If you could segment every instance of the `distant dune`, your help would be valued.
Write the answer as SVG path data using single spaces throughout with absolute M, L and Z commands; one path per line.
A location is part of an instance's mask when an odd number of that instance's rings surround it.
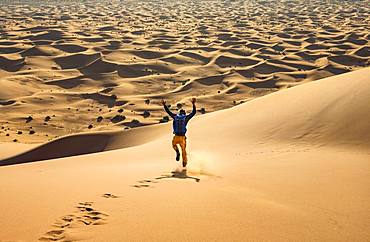
M 89 131 L 114 131 L 158 123 L 165 115 L 159 104 L 160 99 L 165 98 L 175 107 L 179 105 L 189 109 L 188 99 L 192 96 L 198 96 L 199 104 L 206 113 L 224 109 L 285 88 L 367 67 L 370 59 L 369 6 L 366 1 L 339 1 L 335 2 L 309 1 L 288 2 L 282 1 L 212 1 L 163 1 L 95 1 L 91 2 L 59 1 L 0 1 L 0 11 L 2 27 L 0 41 L 0 142 L 40 143 L 66 135 Z

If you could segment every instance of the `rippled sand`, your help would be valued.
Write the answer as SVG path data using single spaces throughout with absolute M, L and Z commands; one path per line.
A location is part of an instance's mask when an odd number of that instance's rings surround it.
M 182 107 L 189 109 L 189 99 L 194 96 L 199 100 L 198 108 L 201 114 L 227 108 L 275 91 L 303 83 L 369 66 L 370 54 L 369 14 L 370 8 L 367 1 L 337 1 L 333 2 L 313 1 L 283 2 L 277 1 L 91 1 L 78 3 L 45 1 L 35 3 L 0 1 L 0 8 L 0 119 L 0 142 L 40 143 L 63 135 L 90 130 L 120 130 L 161 122 L 165 114 L 159 104 L 160 99 L 167 99 L 175 110 Z

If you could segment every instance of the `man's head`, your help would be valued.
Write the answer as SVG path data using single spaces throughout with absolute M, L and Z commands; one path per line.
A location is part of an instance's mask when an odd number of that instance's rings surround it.
M 186 113 L 184 109 L 181 109 L 179 112 L 180 115 L 186 115 Z

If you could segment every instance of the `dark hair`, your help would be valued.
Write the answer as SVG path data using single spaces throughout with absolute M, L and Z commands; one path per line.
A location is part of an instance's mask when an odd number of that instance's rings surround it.
M 184 109 L 181 109 L 179 112 L 180 114 L 185 115 L 186 113 Z

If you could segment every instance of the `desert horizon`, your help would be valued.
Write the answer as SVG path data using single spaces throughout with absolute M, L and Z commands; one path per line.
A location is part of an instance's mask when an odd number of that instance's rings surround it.
M 370 235 L 370 104 L 370 1 L 220 1 L 95 0 L 91 1 L 22 0 L 12 1 L 0 0 L 0 184 L 0 241 L 353 241 L 369 241 Z
M 195 2 L 117 1 L 36 1 L 19 1 L 13 5 L 6 1 L 1 5 L 2 21 L 2 39 L 0 43 L 2 89 L 1 96 L 1 142 L 40 143 L 65 135 L 87 131 L 120 130 L 166 121 L 165 115 L 159 103 L 162 98 L 168 99 L 176 110 L 188 106 L 187 101 L 192 96 L 196 96 L 203 113 L 224 109 L 285 88 L 369 66 L 369 19 L 368 6 L 363 1 L 330 3 L 310 2 L 299 2 L 296 9 L 290 10 L 291 2 L 261 2 L 215 1 L 210 4 L 206 1 Z

